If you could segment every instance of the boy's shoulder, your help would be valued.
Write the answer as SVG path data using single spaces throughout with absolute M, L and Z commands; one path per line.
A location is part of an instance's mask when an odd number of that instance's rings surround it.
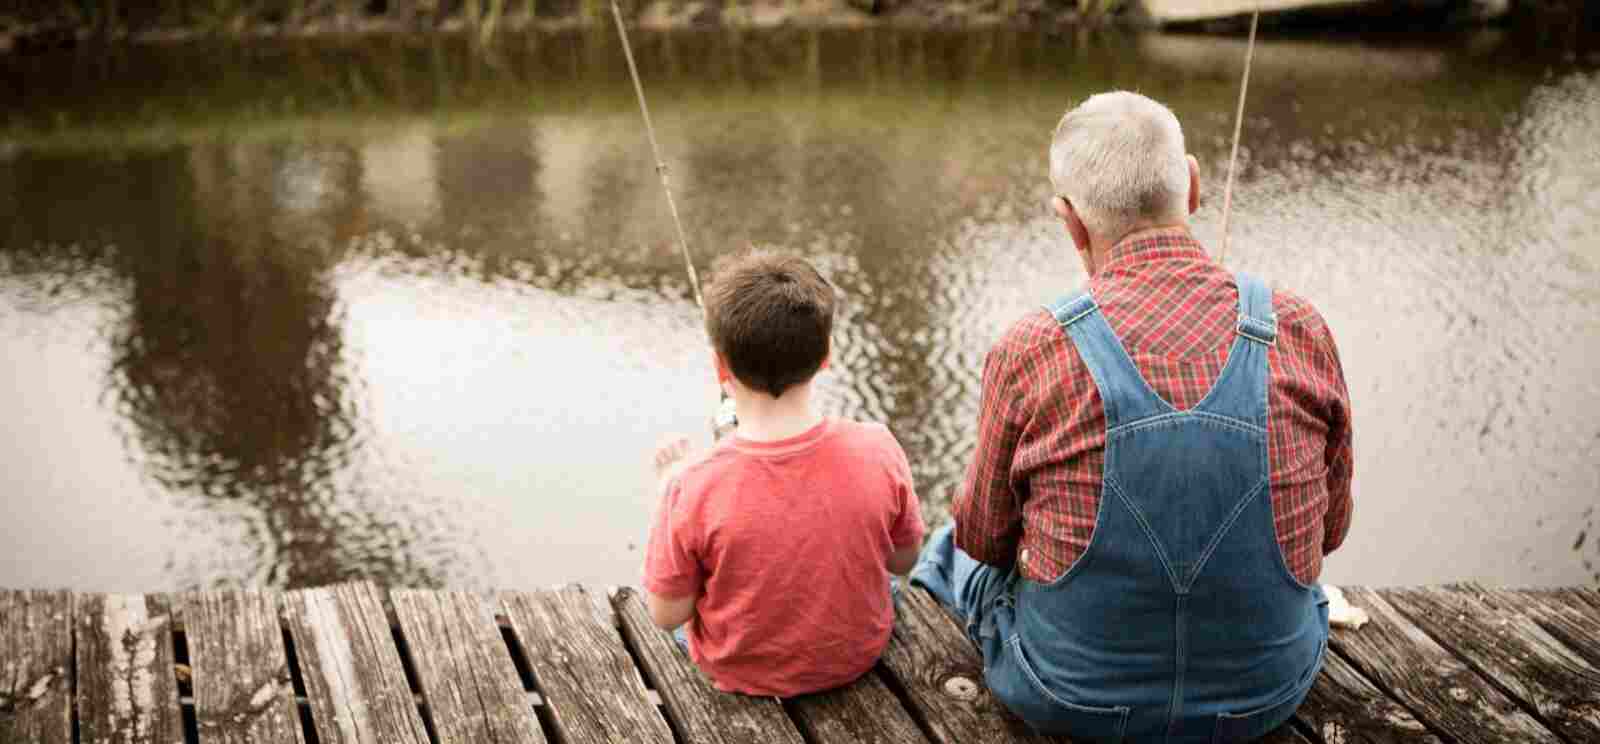
M 862 422 L 840 417 L 828 419 L 828 429 L 822 438 L 811 451 L 819 453 L 836 453 L 842 450 L 860 453 L 871 459 L 878 459 L 894 462 L 904 458 L 903 449 L 886 425 L 875 422 Z M 684 466 L 676 477 L 677 485 L 687 492 L 697 491 L 763 456 L 742 450 L 733 437 L 726 437 L 709 449 L 701 452 L 699 457 Z

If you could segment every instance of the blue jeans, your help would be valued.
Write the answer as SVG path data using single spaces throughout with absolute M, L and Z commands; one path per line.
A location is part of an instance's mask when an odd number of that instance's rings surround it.
M 1062 722 L 1062 702 L 1045 692 L 1016 641 L 1016 602 L 1019 580 L 1015 569 L 1002 569 L 977 561 L 954 545 L 953 524 L 937 530 L 924 548 L 910 578 L 913 583 L 923 587 L 962 620 L 966 634 L 983 656 L 985 684 L 1000 702 L 1035 729 L 1047 733 L 1061 733 L 1058 727 Z

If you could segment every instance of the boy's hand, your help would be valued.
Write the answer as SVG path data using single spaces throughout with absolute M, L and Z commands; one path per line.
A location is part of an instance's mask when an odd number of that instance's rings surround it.
M 668 435 L 662 439 L 654 454 L 653 467 L 658 489 L 664 490 L 669 482 L 685 465 L 692 446 L 688 438 L 680 435 Z

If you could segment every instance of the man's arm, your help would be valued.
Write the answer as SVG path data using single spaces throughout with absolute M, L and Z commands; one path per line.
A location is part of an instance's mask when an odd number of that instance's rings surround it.
M 1352 479 L 1353 475 L 1353 433 L 1351 423 L 1349 395 L 1337 348 L 1331 333 L 1324 322 L 1319 345 L 1316 363 L 1327 380 L 1331 382 L 1331 395 L 1327 407 L 1328 432 L 1325 453 L 1328 508 L 1324 518 L 1323 555 L 1330 554 L 1342 544 L 1348 532 L 1353 511 Z
M 1016 365 L 1006 340 L 1002 340 L 986 356 L 983 374 L 976 449 L 962 489 L 952 505 L 956 545 L 979 562 L 1003 568 L 1014 564 L 1023 526 L 1021 508 L 1024 497 L 1012 487 L 1012 462 L 1025 422 L 1024 400 Z

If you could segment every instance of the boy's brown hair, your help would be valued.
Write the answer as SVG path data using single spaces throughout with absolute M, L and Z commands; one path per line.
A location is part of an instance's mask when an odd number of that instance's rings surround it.
M 795 385 L 809 381 L 819 371 L 829 352 L 835 300 L 833 286 L 808 262 L 798 257 L 758 253 L 750 253 L 735 257 L 719 267 L 705 294 L 707 331 L 715 347 L 739 382 L 747 387 L 777 397 Z

